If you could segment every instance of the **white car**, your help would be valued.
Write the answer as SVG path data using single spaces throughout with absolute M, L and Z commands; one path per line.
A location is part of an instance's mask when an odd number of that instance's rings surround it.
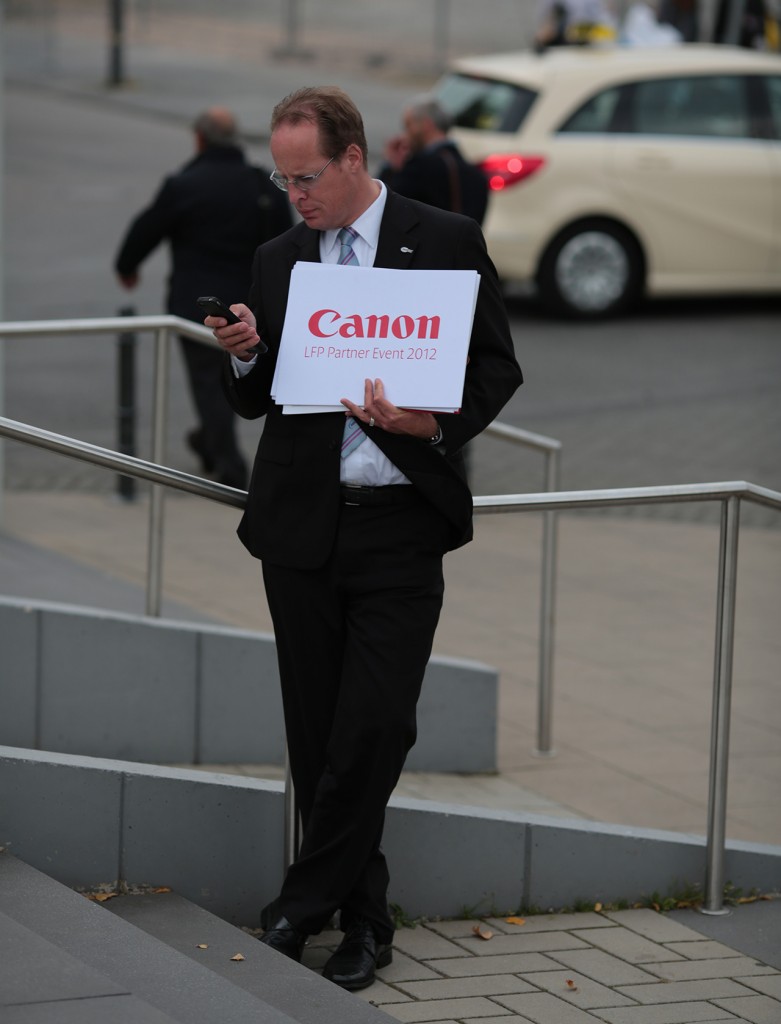
M 434 91 L 454 120 L 452 135 L 467 158 L 481 165 L 489 177 L 491 191 L 484 229 L 489 249 L 502 280 L 534 285 L 547 306 L 560 313 L 586 318 L 609 314 L 636 302 L 642 296 L 781 291 L 781 56 L 733 47 L 693 44 L 643 50 L 634 48 L 562 47 L 539 54 L 522 52 L 455 60 Z

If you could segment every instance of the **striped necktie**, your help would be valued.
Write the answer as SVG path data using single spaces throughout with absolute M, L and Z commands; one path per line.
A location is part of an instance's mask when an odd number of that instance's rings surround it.
M 366 435 L 354 418 L 348 417 L 345 422 L 341 451 L 341 456 L 344 460 L 366 439 Z M 351 245 L 358 234 L 353 228 L 348 226 L 340 230 L 337 236 L 341 246 L 339 255 L 338 264 L 344 266 L 358 266 L 359 262 Z
M 359 262 L 352 246 L 354 239 L 358 237 L 358 234 L 352 227 L 348 226 L 340 230 L 337 237 L 341 247 L 338 261 L 338 265 L 358 266 Z

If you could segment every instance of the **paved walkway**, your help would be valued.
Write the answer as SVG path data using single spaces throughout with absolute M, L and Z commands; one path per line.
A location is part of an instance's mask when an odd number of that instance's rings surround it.
M 738 908 L 733 918 L 705 918 L 694 911 L 679 911 L 669 917 L 646 908 L 603 913 L 589 912 L 479 921 L 444 921 L 397 932 L 395 963 L 380 973 L 378 982 L 360 994 L 399 1021 L 475 1024 L 595 1024 L 689 1024 L 708 1021 L 750 1021 L 756 1024 L 781 1023 L 781 945 L 771 946 L 781 933 L 781 901 Z M 760 932 L 767 926 L 767 961 L 729 945 L 739 919 Z M 337 936 L 324 934 L 305 951 L 305 963 L 320 967 Z

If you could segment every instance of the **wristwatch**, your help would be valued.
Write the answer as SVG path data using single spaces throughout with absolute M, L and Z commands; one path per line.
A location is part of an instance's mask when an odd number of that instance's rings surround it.
M 437 432 L 432 437 L 428 439 L 428 443 L 432 445 L 440 444 L 443 438 L 442 429 L 439 424 L 437 427 Z

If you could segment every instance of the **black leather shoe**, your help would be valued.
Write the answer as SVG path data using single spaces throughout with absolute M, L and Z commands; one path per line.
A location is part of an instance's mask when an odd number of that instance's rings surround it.
M 282 953 L 295 961 L 300 962 L 307 936 L 299 931 L 283 916 L 276 921 L 273 926 L 266 930 L 259 941 Z
M 336 952 L 327 961 L 323 970 L 323 977 L 348 990 L 359 990 L 372 984 L 375 979 L 375 969 L 387 966 L 392 962 L 392 944 L 378 944 L 371 925 L 365 921 L 359 921 L 350 927 Z

